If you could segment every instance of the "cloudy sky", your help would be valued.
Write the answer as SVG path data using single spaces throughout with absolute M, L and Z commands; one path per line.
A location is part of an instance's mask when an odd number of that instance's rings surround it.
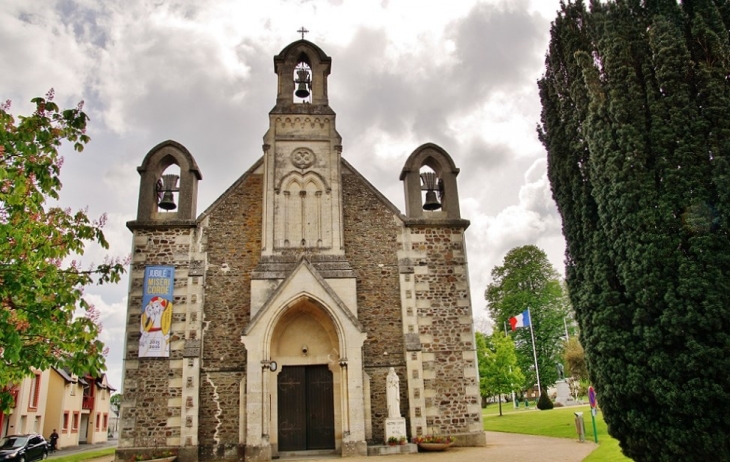
M 403 188 L 398 175 L 409 154 L 422 143 L 434 142 L 450 153 L 461 172 L 458 178 L 462 216 L 472 221 L 467 237 L 473 307 L 476 317 L 485 317 L 484 289 L 490 281 L 490 273 L 512 247 L 533 243 L 544 249 L 562 274 L 564 245 L 559 217 L 547 183 L 545 152 L 535 133 L 541 110 L 535 81 L 541 76 L 551 23 L 559 7 L 559 0 L 258 0 L 1 0 L 0 5 L 0 101 L 12 99 L 12 114 L 26 114 L 31 111 L 30 99 L 54 88 L 58 105 L 72 108 L 81 99 L 91 120 L 88 131 L 92 141 L 81 155 L 66 150 L 61 204 L 76 209 L 87 207 L 91 216 L 109 214 L 105 233 L 111 245 L 109 252 L 89 247 L 83 261 L 100 262 L 105 254 L 128 255 L 132 238 L 124 223 L 135 218 L 139 180 L 136 168 L 150 149 L 168 138 L 186 145 L 202 170 L 197 212 L 202 212 L 261 156 L 262 138 L 268 127 L 268 111 L 274 106 L 277 89 L 272 57 L 300 36 L 296 31 L 303 26 L 311 32 L 305 37 L 322 48 L 333 60 L 329 84 L 330 105 L 337 114 L 337 128 L 343 139 L 343 156 L 403 211 Z M 126 277 L 119 285 L 87 288 L 86 295 L 102 312 L 102 338 L 110 348 L 107 363 L 111 383 L 120 388 L 127 285 Z

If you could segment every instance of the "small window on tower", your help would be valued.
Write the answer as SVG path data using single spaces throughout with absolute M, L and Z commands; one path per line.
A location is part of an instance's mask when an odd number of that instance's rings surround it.
M 294 69 L 294 81 L 295 85 L 294 98 L 294 103 L 311 103 L 311 95 L 312 73 L 311 68 L 306 61 L 300 59 L 300 61 Z

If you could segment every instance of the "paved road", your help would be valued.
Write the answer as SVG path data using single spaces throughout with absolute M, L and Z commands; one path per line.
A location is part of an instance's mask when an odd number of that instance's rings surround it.
M 469 448 L 453 447 L 443 452 L 430 452 L 414 454 L 373 457 L 358 457 L 343 459 L 348 462 L 372 462 L 376 460 L 384 462 L 482 462 L 486 460 L 500 462 L 580 462 L 586 457 L 598 446 L 591 442 L 580 443 L 578 440 L 493 432 L 486 432 L 487 440 L 487 447 L 477 448 Z M 70 448 L 57 451 L 49 459 L 60 456 L 74 453 L 90 451 L 116 446 L 116 440 L 106 443 L 91 445 L 82 445 L 77 448 Z M 328 457 L 326 458 L 307 458 L 307 462 L 331 462 L 339 457 Z M 94 459 L 87 462 L 111 462 L 115 459 L 112 455 L 101 458 Z

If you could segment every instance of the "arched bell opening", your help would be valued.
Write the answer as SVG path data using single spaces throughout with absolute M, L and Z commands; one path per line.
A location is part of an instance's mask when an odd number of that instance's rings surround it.
M 319 302 L 303 296 L 291 305 L 279 318 L 271 334 L 270 358 L 277 363 L 277 372 L 269 376 L 271 395 L 270 441 L 274 452 L 338 449 L 341 445 L 342 435 L 342 423 L 341 394 L 342 370 L 340 366 L 340 341 L 336 324 L 327 311 Z
M 137 217 L 137 224 L 150 224 L 157 220 L 163 225 L 165 221 L 176 220 L 195 220 L 198 182 L 203 178 L 193 157 L 185 147 L 175 141 L 169 140 L 158 145 L 149 151 L 138 170 L 141 177 Z
M 299 104 L 312 103 L 312 86 L 313 76 L 311 63 L 307 55 L 302 52 L 297 59 L 297 63 L 294 69 L 294 87 L 293 102 Z
M 177 213 L 179 201 L 179 191 L 180 167 L 176 163 L 171 163 L 160 175 L 157 181 L 155 193 L 158 213 Z M 175 161 L 170 157 L 173 162 Z
M 274 109 L 275 113 L 292 112 L 291 104 L 309 104 L 317 106 L 328 106 L 327 80 L 331 67 L 331 59 L 316 45 L 306 40 L 297 40 L 286 47 L 274 58 L 275 72 L 278 77 L 277 105 Z
M 435 212 L 441 210 L 444 194 L 443 181 L 437 171 L 427 163 L 419 169 L 419 177 L 421 181 L 422 203 L 422 209 L 427 212 Z
M 408 158 L 399 177 L 404 183 L 406 199 L 406 214 L 408 218 L 425 219 L 460 219 L 460 212 L 456 178 L 459 172 L 450 156 L 440 147 L 431 143 L 427 143 L 416 149 Z

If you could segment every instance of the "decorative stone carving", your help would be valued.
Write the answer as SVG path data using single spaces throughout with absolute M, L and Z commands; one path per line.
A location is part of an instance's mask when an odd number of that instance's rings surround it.
M 300 169 L 310 168 L 314 163 L 316 159 L 316 156 L 310 149 L 301 147 L 296 149 L 291 155 L 291 161 L 294 166 Z

